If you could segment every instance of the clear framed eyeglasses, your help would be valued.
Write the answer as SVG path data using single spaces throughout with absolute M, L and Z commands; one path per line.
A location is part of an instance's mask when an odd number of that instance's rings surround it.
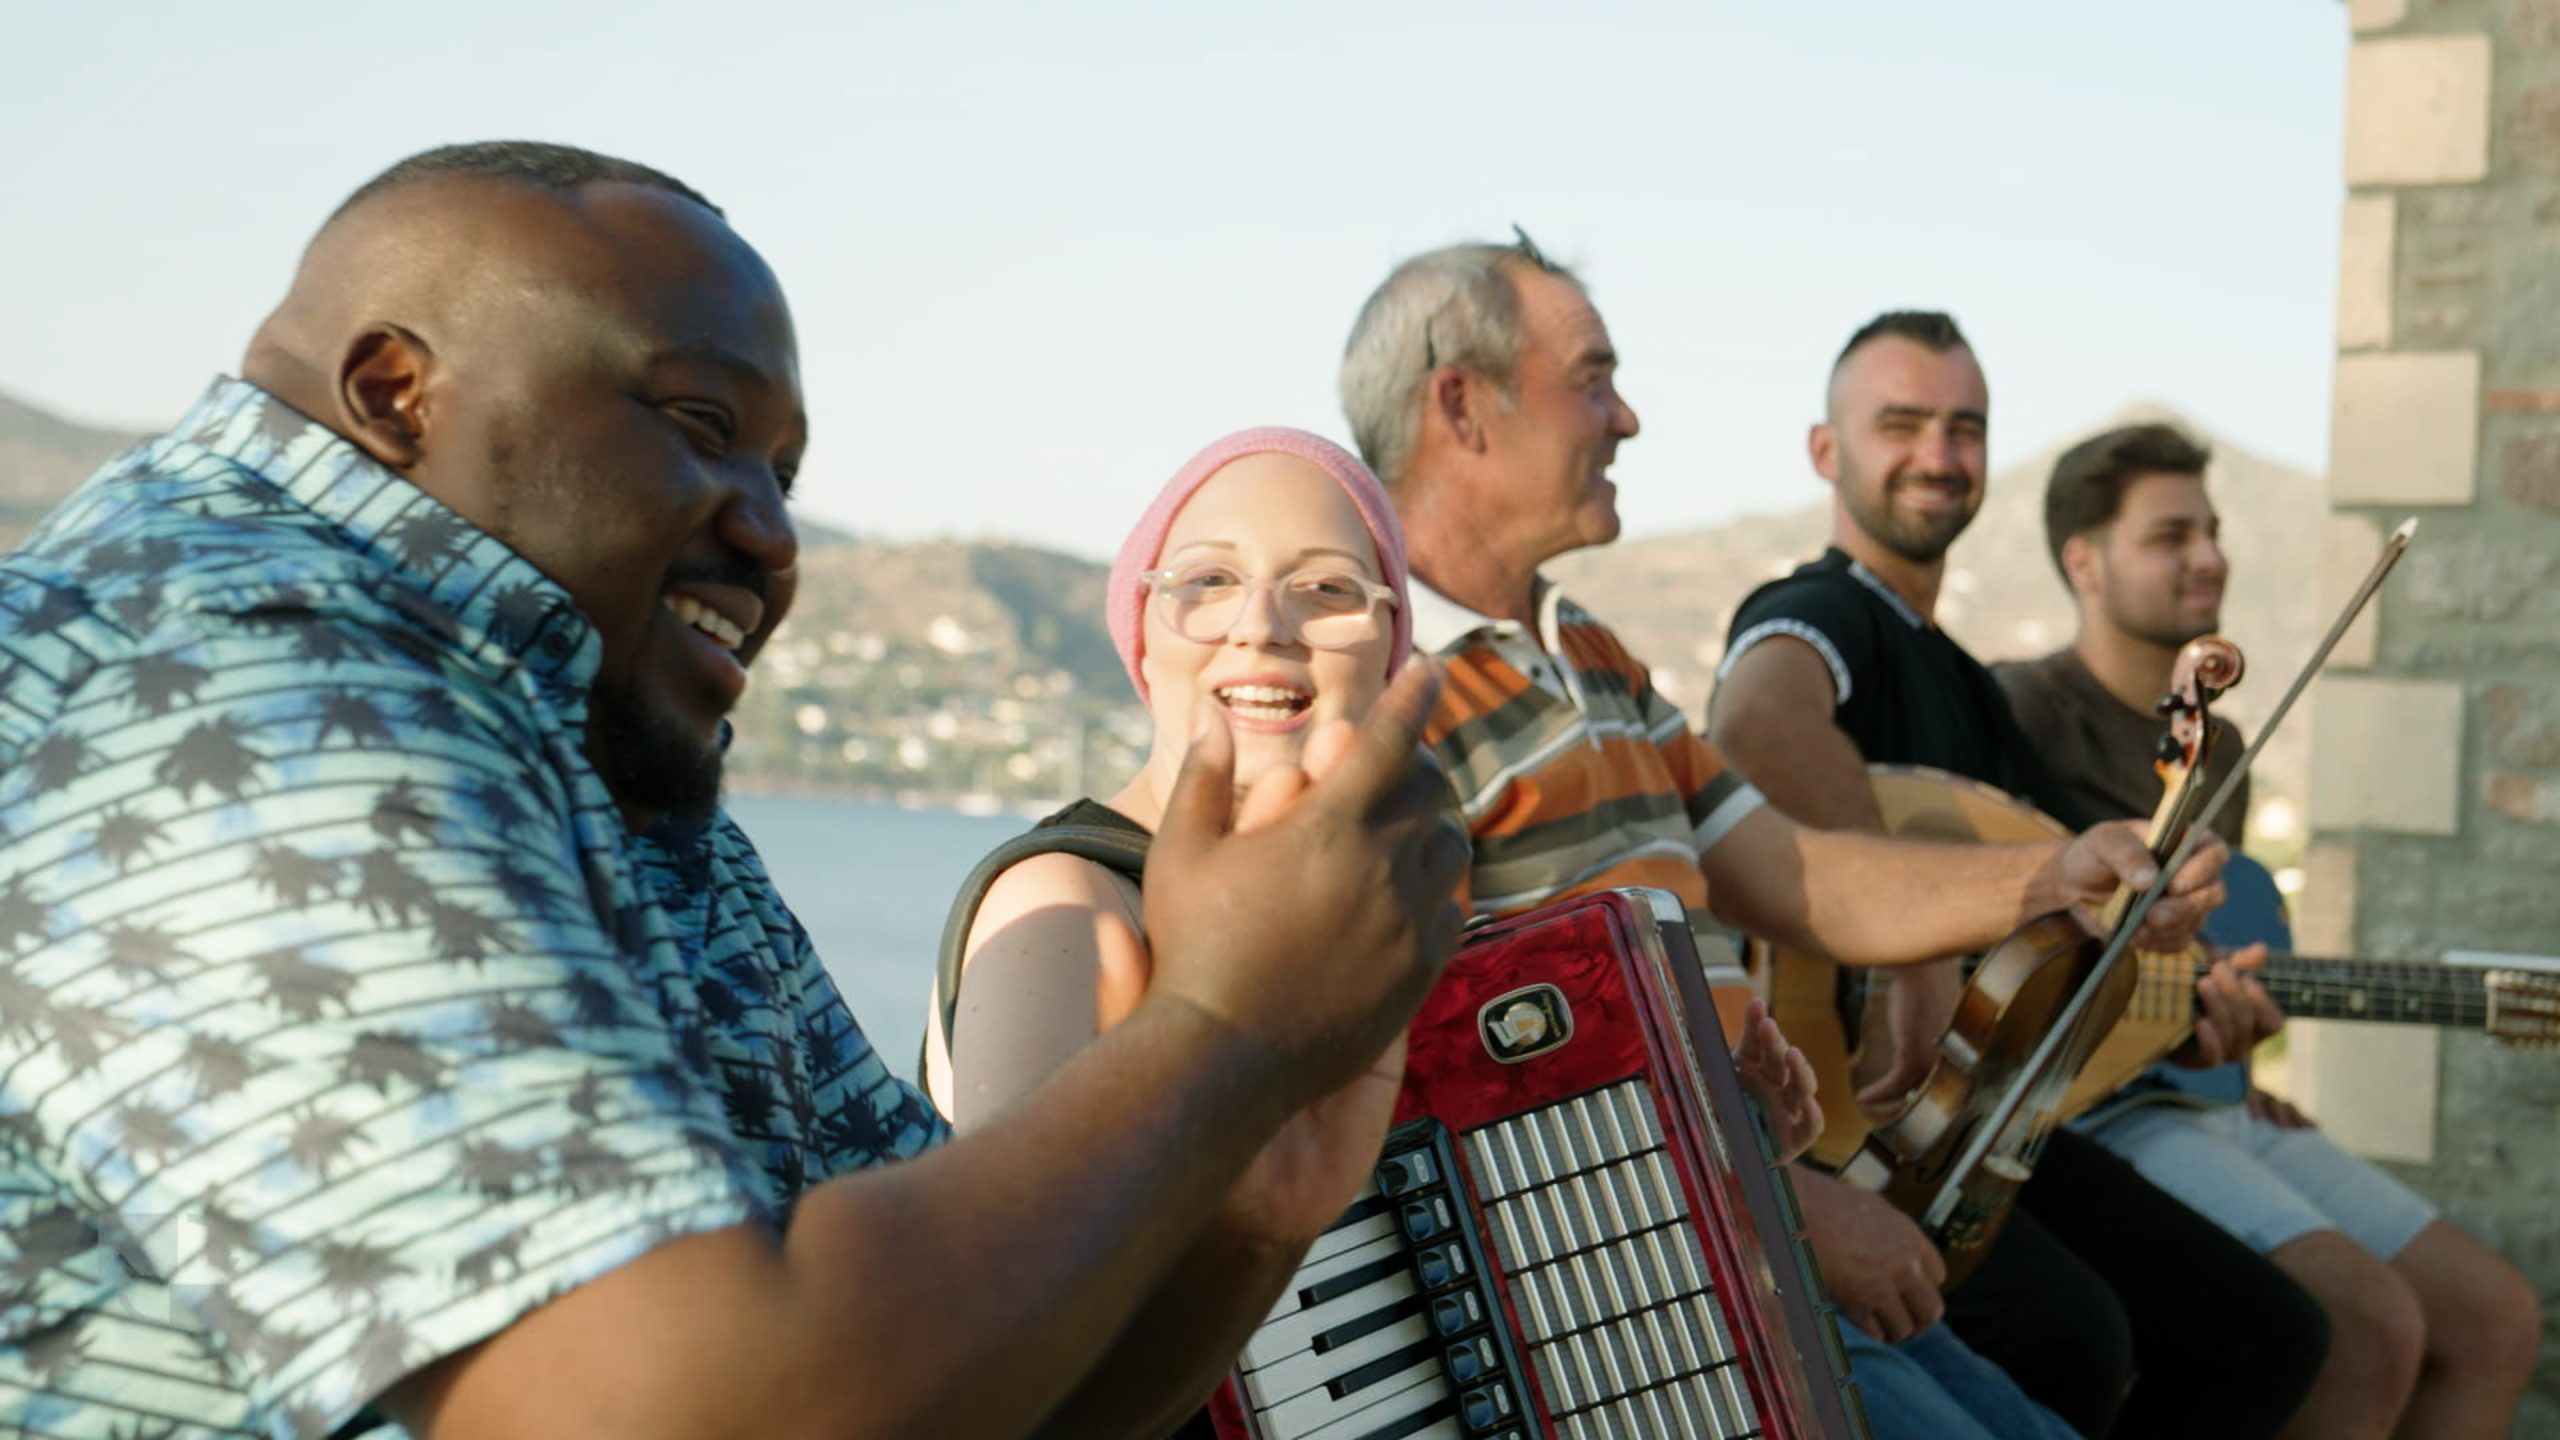
M 1247 608 L 1248 597 L 1258 590 L 1270 592 L 1281 628 L 1314 649 L 1339 650 L 1354 647 L 1388 633 L 1387 612 L 1397 603 L 1390 587 L 1339 570 L 1310 568 L 1273 580 L 1243 574 L 1228 565 L 1196 564 L 1143 572 L 1161 618 L 1181 637 L 1197 644 L 1225 640 Z

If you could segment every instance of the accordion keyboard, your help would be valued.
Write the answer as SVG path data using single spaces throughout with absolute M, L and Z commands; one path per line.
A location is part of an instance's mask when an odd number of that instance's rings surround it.
M 1248 1342 L 1237 1367 L 1245 1399 L 1264 1440 L 1527 1440 L 1516 1382 L 1516 1360 L 1502 1335 L 1479 1240 L 1465 1221 L 1465 1203 L 1454 1186 L 1448 1132 L 1425 1120 L 1392 1133 L 1372 1182 L 1339 1221 L 1317 1240 L 1282 1298 Z
M 1270 1440 L 1519 1440 L 1549 1432 L 1522 1417 L 1525 1395 L 1515 1379 L 1523 1358 L 1535 1371 L 1558 1437 L 1579 1440 L 1741 1440 L 1762 1434 L 1711 1277 L 1642 1081 L 1631 1080 L 1459 1136 L 1490 1234 L 1477 1237 L 1448 1165 L 1451 1136 L 1433 1121 L 1399 1128 L 1370 1188 L 1312 1248 L 1290 1288 L 1249 1342 L 1238 1369 L 1258 1432 Z M 1511 1332 L 1483 1261 L 1488 1240 L 1520 1325 Z

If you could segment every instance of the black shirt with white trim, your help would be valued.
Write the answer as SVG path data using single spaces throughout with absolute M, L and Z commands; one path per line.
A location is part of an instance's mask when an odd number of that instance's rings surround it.
M 1929 765 L 1998 786 L 2075 829 L 2089 823 L 2073 796 L 2053 781 L 2022 734 L 1999 685 L 1981 663 L 1904 600 L 1873 572 L 1835 546 L 1788 576 L 1762 585 L 1743 601 L 1732 623 L 1718 681 L 1756 645 L 1781 635 L 1801 641 L 1822 658 L 1834 681 L 1834 720 L 1870 763 Z

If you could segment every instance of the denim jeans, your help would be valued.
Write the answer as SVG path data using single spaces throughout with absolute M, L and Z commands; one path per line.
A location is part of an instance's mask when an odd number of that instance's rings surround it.
M 2027 1397 L 2004 1371 L 1975 1353 L 1942 1325 L 1935 1325 L 1897 1346 L 1886 1345 L 1843 1320 L 1839 1329 L 1875 1440 L 2078 1440 L 2078 1434 L 2049 1410 Z

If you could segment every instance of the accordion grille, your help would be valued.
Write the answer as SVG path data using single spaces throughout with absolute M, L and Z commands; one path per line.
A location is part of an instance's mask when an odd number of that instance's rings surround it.
M 1463 1142 L 1528 1357 L 1546 1393 L 1557 1434 L 1570 1440 L 1741 1440 L 1763 1433 L 1646 1081 L 1639 1077 L 1467 1132 Z

